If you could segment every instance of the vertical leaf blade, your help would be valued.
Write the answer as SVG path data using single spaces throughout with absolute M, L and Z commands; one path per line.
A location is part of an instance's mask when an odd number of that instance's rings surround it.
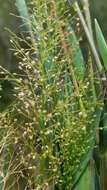
M 84 172 L 79 181 L 74 189 L 75 190 L 83 190 L 85 188 L 87 190 L 95 190 L 95 183 L 93 179 L 94 179 L 94 172 L 95 174 L 94 164 L 88 164 L 88 165 Z
M 16 0 L 16 3 L 15 4 L 20 14 L 23 18 L 29 18 L 28 11 L 25 0 Z
M 85 73 L 85 68 L 83 56 L 81 50 L 77 39 L 75 33 L 71 27 L 70 26 L 68 38 L 69 44 L 71 51 L 71 55 L 74 65 L 74 67 L 76 74 L 79 78 L 79 79 L 83 80 Z
M 16 0 L 15 4 L 20 15 L 24 24 L 29 32 L 30 30 L 31 32 L 31 27 L 29 23 L 30 21 L 28 10 L 25 0 Z
M 104 64 L 104 66 L 107 72 L 107 44 L 104 37 L 100 27 L 96 19 L 95 20 L 95 27 L 97 42 L 99 50 L 100 53 Z

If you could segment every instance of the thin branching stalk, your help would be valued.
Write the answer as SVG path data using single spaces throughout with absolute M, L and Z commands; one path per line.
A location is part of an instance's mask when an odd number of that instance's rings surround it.
M 62 46 L 64 51 L 64 53 L 67 58 L 68 65 L 72 76 L 73 83 L 75 88 L 76 94 L 79 100 L 79 103 L 81 112 L 83 112 L 84 114 L 85 110 L 82 99 L 81 98 L 79 95 L 80 95 L 79 88 L 76 77 L 73 66 L 69 57 L 69 49 L 67 48 L 67 44 L 66 44 L 64 35 L 63 30 L 60 30 L 60 34 Z
M 63 50 L 66 58 L 67 58 L 68 66 L 69 66 L 72 77 L 73 83 L 75 88 L 76 94 L 79 100 L 80 110 L 80 111 L 84 113 L 85 112 L 85 108 L 84 107 L 83 102 L 80 96 L 79 97 L 80 91 L 79 93 L 79 88 L 76 77 L 72 63 L 69 57 L 69 50 L 66 43 L 65 38 L 65 37 L 62 27 L 63 29 L 64 22 L 62 23 L 61 21 L 59 25 L 59 30 L 60 38 Z M 53 15 L 51 15 L 57 18 L 57 15 L 55 5 L 55 1 L 53 0 L 51 1 L 53 8 Z

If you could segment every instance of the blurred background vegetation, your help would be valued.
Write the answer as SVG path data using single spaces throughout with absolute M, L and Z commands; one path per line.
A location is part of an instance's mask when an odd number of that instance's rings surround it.
M 90 1 L 91 13 L 93 18 L 97 18 L 97 19 L 99 22 L 106 39 L 107 39 L 107 1 L 105 0 L 88 0 Z
M 6 30 L 6 28 L 8 28 L 17 34 L 21 33 L 20 32 L 21 26 L 21 19 L 15 16 L 16 15 L 18 15 L 18 13 L 15 6 L 15 0 L 0 0 L 0 65 L 12 71 L 16 71 L 17 67 L 16 68 L 17 61 L 10 49 L 11 48 L 9 40 L 10 40 L 9 34 Z M 94 22 L 94 18 L 97 18 L 103 31 L 105 37 L 107 40 L 107 0 L 90 0 L 91 15 L 92 15 L 93 20 Z M 9 104 L 10 101 L 11 103 L 12 88 L 11 84 L 7 81 L 0 80 L 2 81 L 0 83 L 2 87 L 2 91 L 0 91 L 0 97 L 1 95 L 0 104 L 0 110 L 4 109 L 5 106 Z M 2 78 L 1 76 L 0 78 Z
M 9 69 L 10 66 L 12 62 L 11 62 L 12 60 L 11 53 L 9 49 L 10 48 L 9 39 L 8 32 L 7 34 L 6 28 L 10 28 L 13 31 L 15 31 L 18 26 L 18 19 L 17 21 L 16 17 L 12 16 L 11 13 L 15 14 L 16 12 L 15 6 L 14 5 L 14 1 L 8 0 L 6 1 L 0 0 L 0 64 L 4 66 Z

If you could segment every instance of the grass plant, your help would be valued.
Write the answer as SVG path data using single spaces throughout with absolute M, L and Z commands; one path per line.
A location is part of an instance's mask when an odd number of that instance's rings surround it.
M 27 189 L 44 190 L 69 190 L 73 187 L 75 180 L 80 178 L 82 169 L 82 172 L 86 166 L 88 161 L 92 158 L 92 152 L 95 144 L 96 134 L 96 128 L 98 128 L 102 111 L 103 103 L 101 96 L 97 95 L 95 85 L 98 81 L 98 87 L 101 88 L 101 80 L 96 79 L 96 75 L 93 74 L 94 70 L 93 71 L 92 59 L 88 56 L 88 63 L 85 62 L 79 43 L 79 37 L 73 23 L 72 22 L 74 14 L 76 18 L 81 17 L 80 10 L 78 9 L 72 13 L 68 1 L 56 0 L 44 1 L 46 0 L 32 0 L 28 2 L 30 10 L 29 14 L 25 1 L 23 1 L 25 9 L 25 14 L 23 14 L 21 7 L 23 2 L 17 0 L 16 3 L 22 18 L 26 15 L 29 21 L 29 25 L 24 21 L 27 20 L 23 18 L 27 31 L 25 36 L 22 31 L 21 37 L 16 36 L 14 33 L 10 32 L 12 49 L 19 60 L 18 67 L 18 72 L 14 73 L 10 73 L 0 66 L 1 73 L 6 77 L 3 79 L 11 81 L 14 87 L 14 101 L 1 113 L 0 128 L 1 139 L 0 140 L 0 165 L 2 190 L 23 190 Z M 89 26 L 85 23 L 86 33 L 91 44 L 92 51 L 95 56 L 96 63 L 100 71 L 103 69 L 93 41 Z M 23 44 L 27 46 L 23 49 Z M 90 61 L 91 63 L 91 73 L 90 70 Z M 76 3 L 76 8 L 78 8 L 78 4 Z

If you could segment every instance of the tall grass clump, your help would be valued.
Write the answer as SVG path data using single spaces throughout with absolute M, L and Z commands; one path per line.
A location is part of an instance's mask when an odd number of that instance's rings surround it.
M 20 38 L 10 31 L 12 48 L 19 61 L 18 64 L 18 72 L 14 73 L 11 73 L 0 66 L 1 75 L 5 76 L 4 80 L 10 80 L 14 88 L 13 99 L 12 103 L 1 113 L 0 128 L 0 160 L 1 182 L 1 186 L 3 190 L 29 189 L 42 190 L 54 189 L 63 190 L 70 190 L 74 183 L 76 174 L 81 167 L 81 162 L 86 159 L 91 157 L 93 147 L 94 147 L 96 132 L 96 126 L 98 126 L 101 110 L 100 94 L 96 93 L 95 83 L 98 82 L 97 87 L 101 88 L 101 84 L 100 80 L 96 82 L 96 76 L 93 76 L 92 67 L 92 61 L 89 54 L 87 63 L 84 59 L 79 44 L 79 38 L 77 30 L 74 33 L 75 24 L 73 19 L 74 15 L 78 18 L 74 9 L 72 14 L 68 1 L 52 0 L 48 1 L 42 0 L 33 0 L 29 2 L 30 11 L 28 17 L 23 18 L 28 32 L 22 32 Z

